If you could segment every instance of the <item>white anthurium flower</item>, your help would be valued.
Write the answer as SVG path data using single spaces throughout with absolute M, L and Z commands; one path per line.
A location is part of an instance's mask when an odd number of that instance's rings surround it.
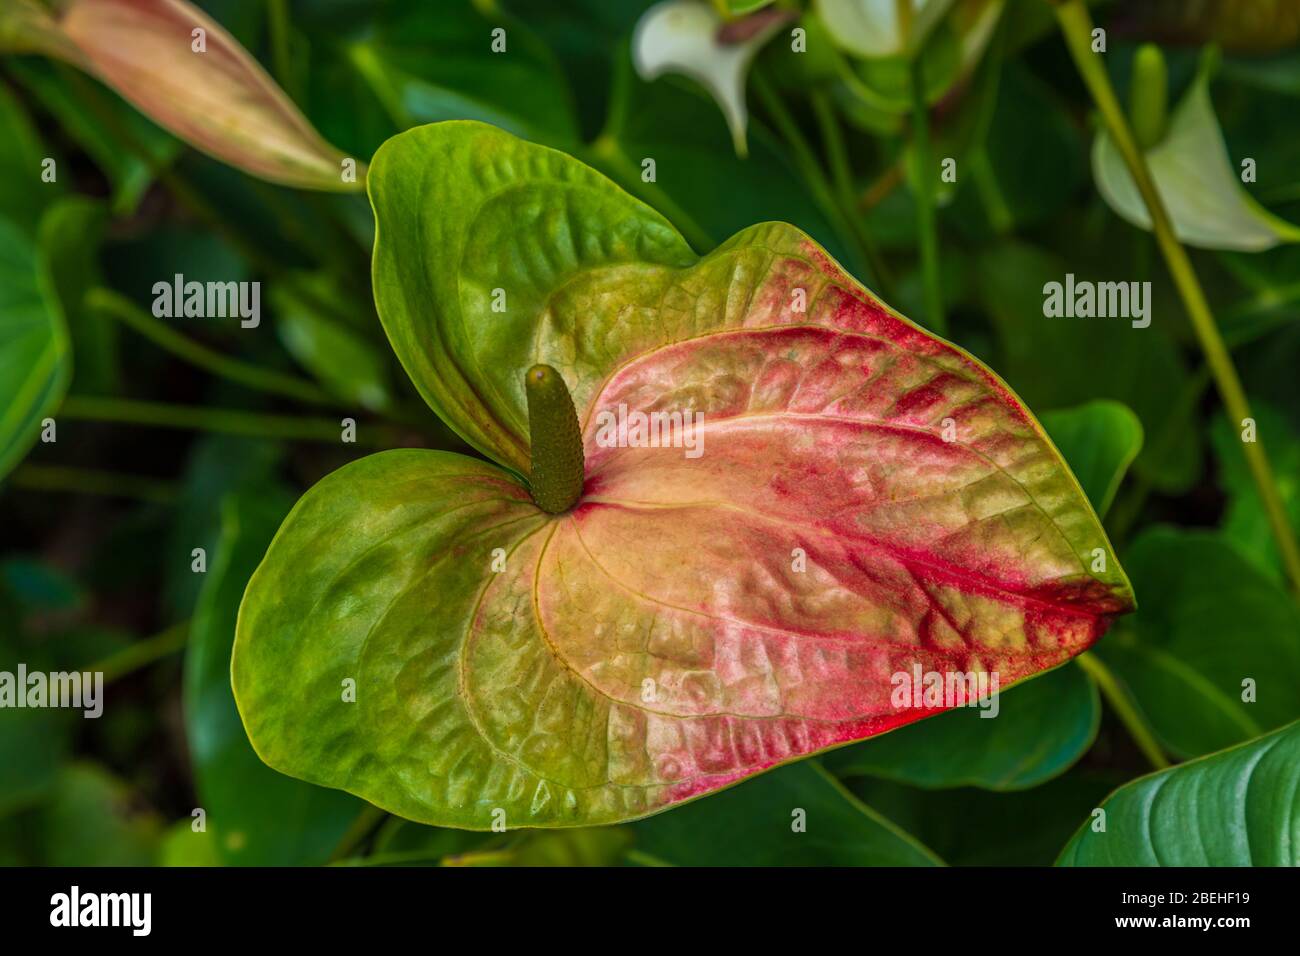
M 849 53 L 868 59 L 885 58 L 915 51 L 934 26 L 952 6 L 953 0 L 817 0 L 816 8 L 837 44 Z
M 744 20 L 726 24 L 712 7 L 696 0 L 667 0 L 647 10 L 638 23 L 632 41 L 632 56 L 637 73 L 643 80 L 651 81 L 666 73 L 685 75 L 704 86 L 722 109 L 738 155 L 746 155 L 747 108 L 745 98 L 745 79 L 752 60 L 762 46 L 789 17 L 766 11 L 751 17 L 747 28 Z
M 1201 248 L 1250 252 L 1266 250 L 1283 243 L 1300 241 L 1300 228 L 1270 213 L 1249 194 L 1241 181 L 1239 168 L 1230 156 L 1209 93 L 1209 72 L 1203 69 L 1169 120 L 1164 137 L 1143 155 L 1180 241 Z M 1130 223 L 1148 231 L 1153 227 L 1147 208 L 1119 152 L 1105 131 L 1097 135 L 1092 152 L 1093 174 L 1102 197 L 1115 212 Z

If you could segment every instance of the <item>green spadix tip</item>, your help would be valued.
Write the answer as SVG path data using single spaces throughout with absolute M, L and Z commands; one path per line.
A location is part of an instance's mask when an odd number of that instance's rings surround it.
M 545 512 L 558 514 L 569 510 L 581 496 L 585 474 L 581 435 L 575 408 L 568 389 L 559 373 L 549 365 L 539 364 L 531 367 L 525 374 L 525 388 L 528 410 L 531 457 L 530 489 L 534 502 Z

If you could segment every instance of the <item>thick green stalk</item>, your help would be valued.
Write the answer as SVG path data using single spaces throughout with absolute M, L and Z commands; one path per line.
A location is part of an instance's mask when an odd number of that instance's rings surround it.
M 925 297 L 926 323 L 930 330 L 939 335 L 946 335 L 947 323 L 944 314 L 940 281 L 938 241 L 932 167 L 929 147 L 928 110 L 922 66 L 922 51 L 918 50 L 911 64 L 912 124 L 912 147 L 914 151 L 917 177 L 915 184 L 920 252 Z
M 312 404 L 331 405 L 335 403 L 328 394 L 311 382 L 231 358 L 191 339 L 138 307 L 121 295 L 108 289 L 96 288 L 87 293 L 86 304 L 90 309 L 113 317 L 183 360 L 212 373 L 253 389 L 289 397 Z
M 1067 0 L 1057 6 L 1056 13 L 1067 44 L 1107 128 L 1141 194 L 1151 217 L 1155 237 L 1184 305 L 1234 430 L 1241 430 L 1244 419 L 1253 418 L 1244 389 L 1188 255 L 1177 238 L 1170 219 L 1100 59 L 1091 50 L 1092 21 L 1084 0 Z M 1290 525 L 1263 442 L 1241 442 L 1247 464 L 1263 504 L 1283 562 L 1294 589 L 1300 592 L 1300 549 Z
M 530 490 L 535 503 L 544 511 L 555 515 L 569 510 L 581 496 L 585 475 L 581 432 L 571 396 L 560 374 L 553 367 L 538 364 L 529 369 L 524 378 L 528 408 L 531 454 Z

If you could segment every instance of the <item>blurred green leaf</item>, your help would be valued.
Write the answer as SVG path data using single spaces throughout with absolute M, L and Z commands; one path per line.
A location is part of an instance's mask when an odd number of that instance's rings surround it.
M 51 866 L 145 866 L 155 863 L 163 828 L 161 819 L 143 804 L 128 786 L 98 766 L 86 763 L 67 765 L 59 774 L 50 801 L 39 813 L 39 833 L 43 851 L 41 863 Z
M 253 490 L 268 487 L 286 455 L 284 447 L 278 443 L 230 436 L 209 436 L 196 441 L 182 477 L 182 491 L 169 529 L 164 566 L 166 570 L 165 598 L 173 618 L 185 618 L 193 610 L 205 578 L 191 570 L 193 548 L 204 548 L 210 567 L 219 543 L 222 516 L 220 509 L 227 496 L 248 489 Z
M 1126 778 L 1122 772 L 1075 767 L 1066 773 L 1033 789 L 1001 792 L 980 789 L 926 790 L 876 778 L 854 778 L 847 782 L 854 793 L 924 841 L 953 866 L 1046 866 L 1052 863 L 1081 820 Z
M 64 192 L 63 184 L 68 171 L 64 163 L 43 144 L 25 111 L 4 85 L 0 84 L 0 165 L 0 216 L 9 220 L 25 234 L 33 236 L 45 207 Z M 45 160 L 53 161 L 54 182 L 43 182 Z
M 41 275 L 37 251 L 29 237 L 13 222 L 0 217 L 0 477 L 4 476 L 24 457 L 40 433 L 42 420 L 57 409 L 71 377 L 70 345 L 63 319 L 52 303 L 48 277 Z
M 47 277 L 50 307 L 60 315 L 69 332 L 72 346 L 72 365 L 76 372 L 70 388 L 77 393 L 108 393 L 116 390 L 118 381 L 117 328 L 110 318 L 87 308 L 84 303 L 86 292 L 101 281 L 98 260 L 99 245 L 105 225 L 106 211 L 100 202 L 77 196 L 61 200 L 51 207 L 40 223 L 37 253 L 43 275 Z
M 344 55 L 369 86 L 399 131 L 425 123 L 451 119 L 472 119 L 494 124 L 517 135 L 555 145 L 573 144 L 578 137 L 571 97 L 553 53 L 522 23 L 497 12 L 487 16 L 471 3 L 446 4 L 433 18 L 420 0 L 398 0 L 384 8 L 369 25 L 365 35 L 349 43 Z M 502 29 L 503 52 L 493 52 L 494 29 Z
M 1232 428 L 1222 416 L 1215 416 L 1211 426 L 1211 439 L 1219 465 L 1219 483 L 1227 494 L 1228 501 L 1221 528 L 1224 538 L 1237 547 L 1241 556 L 1279 585 L 1285 586 L 1285 579 L 1274 533 L 1241 451 L 1241 430 Z M 1253 403 L 1257 437 L 1264 443 L 1274 469 L 1277 487 L 1292 526 L 1300 535 L 1300 439 L 1287 421 L 1272 407 L 1258 401 Z
M 646 84 L 635 77 L 625 51 L 616 65 L 610 112 L 606 128 L 583 157 L 632 194 L 658 210 L 678 227 L 697 252 L 709 252 L 721 241 L 756 222 L 775 220 L 790 222 L 807 231 L 841 261 L 849 262 L 846 247 L 771 134 L 761 125 L 751 122 L 748 133 L 749 155 L 744 160 L 735 157 L 727 128 L 712 102 L 696 88 L 669 76 Z M 644 180 L 649 175 L 646 160 L 653 160 L 653 182 Z
M 16 58 L 7 65 L 31 94 L 57 121 L 61 129 L 90 156 L 112 185 L 112 211 L 117 216 L 129 216 L 136 212 L 145 193 L 154 181 L 154 168 L 167 168 L 182 150 L 182 143 L 118 97 L 95 87 L 92 81 L 53 63 Z
M 809 759 L 771 771 L 716 794 L 630 825 L 636 837 L 635 852 L 672 865 L 706 866 L 839 866 L 862 865 L 928 866 L 942 863 L 931 851 L 855 797 L 814 760 Z
M 180 820 L 168 828 L 161 842 L 158 859 L 158 865 L 167 867 L 221 866 L 222 862 L 218 850 L 214 833 L 210 830 L 194 831 L 192 820 Z
M 1208 753 L 1264 733 L 1294 718 L 1300 707 L 1300 610 L 1282 587 L 1261 573 L 1232 547 L 1210 532 L 1158 527 L 1143 533 L 1124 554 L 1124 563 L 1142 603 L 1137 613 L 1095 646 L 1098 653 L 1130 690 L 1162 745 L 1183 758 Z M 1252 693 L 1245 701 L 1248 680 Z
M 1125 474 L 1144 444 L 1141 420 L 1126 406 L 1114 400 L 1098 400 L 1073 408 L 1046 412 L 1040 416 L 1041 422 L 1071 468 L 1098 515 L 1106 515 Z
M 187 733 L 200 803 L 207 813 L 207 828 L 215 834 L 219 856 L 230 865 L 311 865 L 324 863 L 361 809 L 361 803 L 345 793 L 316 787 L 277 773 L 264 764 L 250 746 L 236 707 L 230 683 L 230 659 L 238 611 L 244 588 L 291 503 L 292 495 L 269 483 L 227 496 L 222 503 L 221 541 L 208 569 L 195 611 L 185 668 L 184 691 Z
M 393 398 L 385 357 L 373 343 L 317 307 L 317 301 L 334 302 L 339 298 L 329 275 L 307 277 L 305 281 L 316 295 L 310 299 L 294 286 L 278 284 L 272 292 L 271 300 L 276 310 L 276 330 L 287 351 L 305 368 L 313 374 L 332 395 L 370 411 L 381 411 L 391 405 Z
M 1087 751 L 1096 736 L 1101 712 L 1097 689 L 1073 662 L 1000 692 L 996 716 L 989 718 L 984 707 L 960 707 L 858 744 L 831 752 L 821 759 L 828 770 L 839 777 L 876 776 L 929 789 L 975 786 L 993 790 L 1018 790 L 1033 787 L 1065 771 Z
M 1294 723 L 1272 734 L 1192 762 L 1143 777 L 1119 789 L 1102 804 L 1105 831 L 1094 831 L 1095 817 L 1085 821 L 1060 855 L 1058 865 L 1127 867 L 1142 866 L 1300 866 L 1300 849 L 1294 836 L 1300 828 L 1300 723 Z
M 1124 403 L 1140 418 L 1146 440 L 1133 468 L 1159 490 L 1174 493 L 1187 490 L 1200 477 L 1200 434 L 1195 415 L 1198 390 L 1175 343 L 1164 333 L 1158 316 L 1149 328 L 1133 328 L 1127 319 L 1045 317 L 1043 288 L 1047 282 L 1063 282 L 1068 271 L 1078 273 L 1076 281 L 1093 279 L 1052 254 L 1019 242 L 1005 242 L 991 249 L 979 258 L 980 293 L 1000 339 L 1000 356 L 992 363 L 1029 406 L 1041 411 L 1073 406 L 1104 397 Z

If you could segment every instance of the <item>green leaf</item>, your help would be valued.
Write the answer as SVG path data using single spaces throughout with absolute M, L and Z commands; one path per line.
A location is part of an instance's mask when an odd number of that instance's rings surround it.
M 293 286 L 279 285 L 270 295 L 276 311 L 276 330 L 287 351 L 305 368 L 313 374 L 333 396 L 371 411 L 380 411 L 389 407 L 393 400 L 385 359 L 372 342 L 323 311 Z M 329 276 L 308 277 L 306 285 L 326 302 L 335 301 L 333 285 Z
M 1163 746 L 1183 758 L 1208 753 L 1264 733 L 1292 719 L 1300 708 L 1300 610 L 1282 587 L 1262 574 L 1232 547 L 1208 532 L 1158 528 L 1145 532 L 1126 553 L 1125 562 L 1145 600 L 1138 614 L 1097 646 L 1097 652 L 1132 692 Z M 1248 680 L 1254 691 L 1246 702 Z
M 398 129 L 441 120 L 466 119 L 488 122 L 515 133 L 562 145 L 572 145 L 578 138 L 571 97 L 552 52 L 521 23 L 498 12 L 484 13 L 481 4 L 448 4 L 432 18 L 422 0 L 401 0 L 386 6 L 365 36 L 350 43 L 344 53 L 360 77 L 368 84 Z M 504 51 L 493 52 L 494 30 L 503 30 Z
M 63 179 L 57 178 L 51 182 L 44 182 L 45 160 L 53 160 L 56 178 L 61 169 L 66 176 L 67 170 L 56 154 L 50 152 L 40 140 L 27 114 L 5 86 L 0 86 L 0 141 L 6 145 L 0 152 L 0 216 L 9 220 L 25 234 L 34 235 L 42 214 L 49 203 L 63 194 Z
M 1001 792 L 974 788 L 928 790 L 876 778 L 860 777 L 845 781 L 853 793 L 928 846 L 951 866 L 1050 866 L 1084 817 L 1129 776 L 1113 771 L 1098 771 L 1078 764 L 1064 774 L 1031 789 Z
M 206 829 L 195 832 L 193 820 L 182 819 L 168 828 L 161 842 L 158 864 L 165 867 L 221 866 L 222 862 L 218 850 L 215 832 Z
M 37 820 L 38 836 L 42 850 L 41 864 L 54 867 L 145 866 L 155 863 L 163 828 L 162 822 L 155 812 L 142 806 L 129 787 L 100 767 L 85 762 L 67 765 L 60 773 L 48 803 L 40 809 Z
M 1042 414 L 1041 420 L 1049 435 L 1064 456 L 1098 514 L 1105 516 L 1126 472 L 1143 447 L 1143 432 L 1141 422 L 1127 406 L 1112 400 L 1098 400 L 1070 409 L 1063 409 Z
M 256 757 L 244 733 L 231 691 L 230 659 L 239 604 L 245 586 L 288 507 L 288 495 L 273 485 L 232 495 L 223 502 L 221 541 L 207 571 L 194 615 L 185 667 L 184 688 L 187 733 L 198 795 L 220 858 L 229 865 L 316 865 L 324 862 L 361 810 L 357 801 L 337 792 L 319 789 L 273 772 Z
M 816 0 L 815 8 L 839 46 L 857 56 L 869 59 L 911 54 L 922 47 L 930 33 L 953 5 L 953 0 L 906 0 L 907 12 L 903 17 L 898 0 Z
M 1222 416 L 1216 416 L 1211 426 L 1211 439 L 1219 466 L 1219 483 L 1229 498 L 1220 529 L 1225 539 L 1236 546 L 1241 556 L 1280 586 L 1285 586 L 1285 578 L 1275 536 L 1242 452 L 1242 430 L 1233 428 Z M 1292 527 L 1300 535 L 1300 439 L 1285 418 L 1270 406 L 1256 400 L 1252 405 L 1257 439 L 1264 442 L 1273 467 L 1277 486 Z
M 48 280 L 49 304 L 68 330 L 73 352 L 72 363 L 77 373 L 72 388 L 79 393 L 108 393 L 116 390 L 118 381 L 117 329 L 111 318 L 87 308 L 84 301 L 87 292 L 100 283 L 99 246 L 106 220 L 106 211 L 102 203 L 77 196 L 61 200 L 53 205 L 41 221 L 38 242 L 38 257 L 41 270 Z
M 959 702 L 894 700 L 893 675 L 916 668 L 1012 683 L 1060 664 L 1089 646 L 1134 599 L 1092 510 L 1045 434 L 1003 383 L 966 353 L 933 337 L 874 299 L 803 233 L 780 222 L 751 227 L 700 259 L 664 219 L 573 159 L 476 123 L 446 123 L 401 134 L 378 152 L 370 179 L 379 232 L 374 274 L 378 309 L 391 341 L 422 395 L 496 464 L 420 450 L 390 452 L 347 465 L 307 493 L 286 521 L 244 596 L 233 666 L 235 693 L 253 745 L 273 768 L 353 792 L 399 815 L 434 824 L 486 830 L 501 810 L 508 826 L 586 826 L 636 819 L 834 745 L 875 735 Z M 523 371 L 540 362 L 559 370 L 584 426 L 585 492 L 570 512 L 541 513 L 518 477 L 531 463 Z M 692 435 L 680 427 L 666 448 L 610 440 L 615 411 L 690 410 Z M 1112 559 L 1094 572 L 1096 549 Z
M 1248 251 L 1265 250 L 1284 242 L 1300 242 L 1300 228 L 1279 218 L 1255 201 L 1242 184 L 1240 166 L 1229 156 L 1209 92 L 1209 71 L 1203 68 L 1180 104 L 1171 114 L 1164 138 L 1144 154 L 1145 161 L 1172 222 L 1176 236 L 1186 244 L 1203 248 Z M 1094 142 L 1092 153 L 1093 176 L 1105 201 L 1122 218 L 1143 230 L 1151 231 L 1151 219 L 1144 202 L 1116 146 L 1103 129 Z
M 135 213 L 145 193 L 154 181 L 154 169 L 168 167 L 183 149 L 181 142 L 158 127 L 146 117 L 116 97 L 97 89 L 93 83 L 68 70 L 62 72 L 53 64 L 32 60 L 14 59 L 6 64 L 40 105 L 57 119 L 60 128 L 90 156 L 112 185 L 111 211 L 118 216 L 129 216 Z
M 54 412 L 68 386 L 71 373 L 70 348 L 66 326 L 55 306 L 50 276 L 43 274 L 32 240 L 13 222 L 0 217 L 0 479 L 22 459 L 40 434 L 42 420 Z
M 662 863 L 685 866 L 928 866 L 943 864 L 930 850 L 859 800 L 815 761 L 806 761 L 763 776 L 676 811 L 633 824 L 636 853 Z
M 711 100 L 693 84 L 668 76 L 649 83 L 637 79 L 625 48 L 615 62 L 608 116 L 603 130 L 590 147 L 590 162 L 643 202 L 661 212 L 697 250 L 709 249 L 726 237 L 758 221 L 779 220 L 796 223 L 837 256 L 847 249 L 844 236 L 839 235 L 791 162 L 785 149 L 763 125 L 751 121 L 747 133 L 748 155 L 743 159 L 736 157 L 727 127 Z M 645 160 L 654 160 L 654 169 L 649 171 Z
M 1293 723 L 1271 734 L 1218 753 L 1138 779 L 1120 788 L 1100 806 L 1105 812 L 1105 832 L 1094 832 L 1092 818 L 1082 824 L 1057 861 L 1062 866 L 1300 866 L 1300 723 Z
M 1174 493 L 1185 491 L 1198 479 L 1201 466 L 1200 429 L 1195 416 L 1197 388 L 1176 343 L 1154 321 L 1149 328 L 1134 328 L 1123 318 L 1052 318 L 1044 315 L 1044 285 L 1064 281 L 1067 272 L 1076 272 L 1078 280 L 1094 281 L 1094 275 L 1066 265 L 1065 260 L 1016 241 L 998 245 L 980 257 L 977 270 L 981 284 L 980 293 L 999 336 L 1001 368 L 1008 381 L 1036 410 L 1066 408 L 1104 398 L 1122 402 L 1140 418 L 1146 442 L 1134 462 L 1134 470 L 1159 490 Z
M 1019 790 L 1033 787 L 1064 772 L 1088 750 L 1096 737 L 1101 711 L 1097 688 L 1075 664 L 1069 663 L 1000 694 L 996 710 L 984 703 L 978 708 L 959 708 L 856 745 L 826 754 L 822 762 L 838 777 L 876 776 L 925 788 L 981 787 L 992 790 Z

